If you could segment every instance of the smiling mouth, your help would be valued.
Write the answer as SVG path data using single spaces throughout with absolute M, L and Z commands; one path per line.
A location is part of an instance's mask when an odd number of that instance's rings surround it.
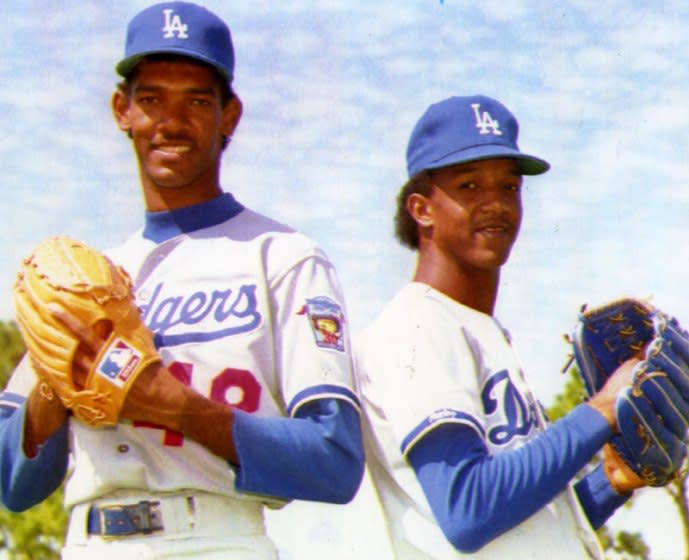
M 513 229 L 511 225 L 507 223 L 494 223 L 489 224 L 483 224 L 476 228 L 476 232 L 482 234 L 495 236 L 502 235 L 508 235 L 512 233 Z
M 188 145 L 158 145 L 153 147 L 153 151 L 166 156 L 177 156 L 182 155 L 190 151 L 191 147 Z

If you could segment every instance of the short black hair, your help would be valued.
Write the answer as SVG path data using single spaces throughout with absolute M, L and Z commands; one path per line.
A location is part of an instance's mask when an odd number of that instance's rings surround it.
M 429 170 L 423 170 L 407 181 L 400 190 L 397 196 L 397 208 L 394 220 L 395 236 L 401 244 L 416 251 L 419 247 L 419 230 L 417 222 L 409 213 L 407 206 L 407 200 L 410 195 L 416 193 L 428 196 L 431 194 L 433 186 Z

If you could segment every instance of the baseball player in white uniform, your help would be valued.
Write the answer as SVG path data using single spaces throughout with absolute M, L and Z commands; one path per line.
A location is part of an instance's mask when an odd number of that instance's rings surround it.
M 63 558 L 164 558 L 173 557 L 259 559 L 277 558 L 276 548 L 264 532 L 263 507 L 280 507 L 292 498 L 344 504 L 356 494 L 363 472 L 363 450 L 359 426 L 359 403 L 353 385 L 349 337 L 342 292 L 332 263 L 310 238 L 247 208 L 219 186 L 220 157 L 241 115 L 241 103 L 231 87 L 235 60 L 229 28 L 220 18 L 202 7 L 187 2 L 167 2 L 144 9 L 129 24 L 124 58 L 116 68 L 125 79 L 113 96 L 113 110 L 119 127 L 130 136 L 138 161 L 146 211 L 144 227 L 107 254 L 131 275 L 144 321 L 152 331 L 164 365 L 135 384 L 122 412 L 126 418 L 113 429 L 95 429 L 71 418 L 59 402 L 42 395 L 27 360 L 19 365 L 2 396 L 0 430 L 2 502 L 18 512 L 48 497 L 66 477 L 65 502 L 71 513 Z M 175 396 L 191 389 L 196 400 L 192 411 L 178 411 Z M 82 333 L 85 347 L 79 359 L 90 360 L 88 348 L 99 344 L 97 333 Z M 81 327 L 72 321 L 68 323 L 77 333 Z
M 548 426 L 525 377 L 506 330 L 493 315 L 501 269 L 518 234 L 522 213 L 520 190 L 524 176 L 544 173 L 550 166 L 542 159 L 522 153 L 517 146 L 518 122 L 504 105 L 486 96 L 451 97 L 429 107 L 413 129 L 407 150 L 409 181 L 399 193 L 395 230 L 399 241 L 419 252 L 413 281 L 402 287 L 362 336 L 357 351 L 357 369 L 363 406 L 368 465 L 384 509 L 397 559 L 513 558 L 534 559 L 599 557 L 601 551 L 593 531 L 625 500 L 632 489 L 614 486 L 609 460 L 575 483 L 575 476 L 605 444 L 615 429 L 613 405 L 618 386 L 629 381 L 632 362 L 623 364 L 601 394 L 576 408 L 562 420 Z

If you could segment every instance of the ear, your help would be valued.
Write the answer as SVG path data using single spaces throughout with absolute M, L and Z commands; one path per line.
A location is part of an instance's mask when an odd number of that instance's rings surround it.
M 131 125 L 129 117 L 129 99 L 123 89 L 118 87 L 113 94 L 111 101 L 111 106 L 114 117 L 120 129 L 125 132 L 129 132 L 131 128 Z
M 231 137 L 238 124 L 241 118 L 243 107 L 240 99 L 235 95 L 225 106 L 223 109 L 221 128 L 222 136 Z
M 427 228 L 433 226 L 433 216 L 431 199 L 419 193 L 413 193 L 408 196 L 406 203 L 406 208 L 410 215 L 417 223 L 420 228 Z

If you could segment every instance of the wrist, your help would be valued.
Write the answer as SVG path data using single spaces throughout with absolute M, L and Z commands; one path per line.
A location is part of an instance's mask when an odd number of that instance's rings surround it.
M 610 444 L 606 444 L 603 449 L 603 470 L 608 481 L 615 492 L 622 496 L 629 496 L 637 489 L 645 485 L 643 481 L 624 461 L 615 451 Z
M 33 388 L 27 399 L 24 425 L 23 452 L 29 458 L 33 458 L 38 452 L 38 448 L 48 440 L 67 420 L 69 413 L 57 396 L 47 383 L 39 380 L 38 384 Z
M 614 407 L 606 400 L 601 399 L 600 394 L 592 397 L 586 403 L 603 417 L 613 432 L 617 432 L 618 430 L 616 417 Z

